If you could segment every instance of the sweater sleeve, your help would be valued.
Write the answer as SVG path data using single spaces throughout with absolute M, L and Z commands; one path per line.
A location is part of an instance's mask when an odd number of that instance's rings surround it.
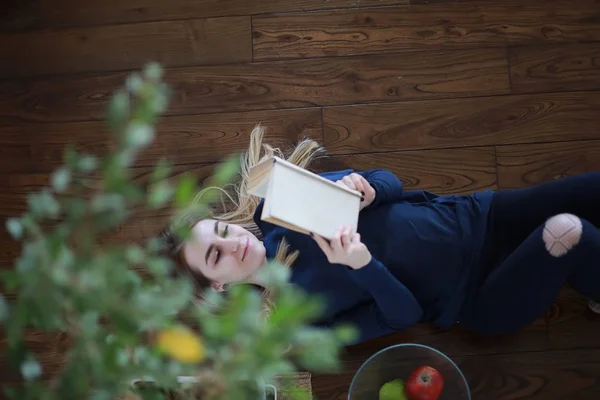
M 389 333 L 403 330 L 420 321 L 423 315 L 423 311 L 420 305 L 410 290 L 394 277 L 383 264 L 373 257 L 371 262 L 363 268 L 352 272 L 355 276 L 356 282 L 373 296 L 374 302 L 363 304 L 335 316 L 328 325 L 337 325 L 341 323 L 350 323 L 360 330 L 360 342 Z
M 403 193 L 403 185 L 399 178 L 396 175 L 389 171 L 384 169 L 376 169 L 367 171 L 357 172 L 357 173 L 365 178 L 374 189 L 376 193 L 374 202 L 366 208 L 372 208 L 384 204 L 399 201 Z

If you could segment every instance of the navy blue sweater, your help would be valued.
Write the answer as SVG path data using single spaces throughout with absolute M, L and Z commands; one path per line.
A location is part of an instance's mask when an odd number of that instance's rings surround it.
M 466 196 L 439 196 L 426 191 L 404 191 L 401 181 L 391 172 L 379 169 L 359 172 L 376 190 L 376 200 L 360 212 L 358 226 L 361 238 L 372 254 L 372 261 L 362 269 L 354 270 L 342 265 L 329 263 L 322 251 L 311 237 L 260 220 L 263 203 L 256 210 L 254 219 L 263 234 L 268 258 L 274 257 L 278 245 L 284 236 L 292 249 L 301 251 L 292 268 L 291 281 L 305 290 L 326 297 L 326 310 L 321 324 L 330 326 L 345 323 L 354 324 L 360 331 L 360 342 L 389 333 L 402 330 L 420 321 L 432 321 L 441 327 L 448 327 L 456 321 L 466 294 L 469 279 L 476 268 L 484 240 L 487 217 L 493 193 L 489 191 Z M 335 181 L 355 171 L 347 170 L 320 174 L 325 178 Z

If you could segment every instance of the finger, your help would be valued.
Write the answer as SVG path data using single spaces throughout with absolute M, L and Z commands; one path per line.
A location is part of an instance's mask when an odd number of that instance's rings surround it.
M 374 199 L 376 195 L 375 189 L 371 186 L 369 184 L 369 187 L 365 189 L 366 195 L 365 193 L 365 198 L 372 199 Z
M 361 237 L 359 233 L 354 233 L 352 236 L 352 244 L 360 244 L 361 242 Z
M 331 245 L 332 255 L 334 255 L 341 250 L 342 246 L 341 242 L 341 238 L 342 228 L 338 228 L 335 233 L 334 236 L 331 241 Z
M 331 256 L 333 251 L 329 242 L 324 238 L 318 235 L 314 234 L 311 233 L 311 237 L 316 241 L 318 245 L 329 259 L 330 255 Z
M 347 247 L 351 242 L 351 233 L 350 228 L 346 227 L 342 235 L 342 244 L 344 248 L 348 248 Z
M 365 186 L 363 182 L 364 178 L 358 174 L 354 173 L 350 175 L 350 176 L 354 184 L 355 188 L 363 194 L 363 197 L 365 194 Z
M 342 180 L 347 187 L 351 189 L 356 190 L 356 188 L 353 181 L 352 180 L 349 176 L 346 176 L 342 178 Z

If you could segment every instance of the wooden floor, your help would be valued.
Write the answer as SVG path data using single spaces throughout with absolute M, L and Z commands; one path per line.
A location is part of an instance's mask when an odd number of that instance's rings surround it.
M 245 147 L 251 128 L 260 121 L 269 127 L 269 139 L 277 144 L 290 143 L 303 135 L 321 140 L 329 150 L 328 167 L 387 168 L 398 174 L 409 189 L 423 188 L 444 194 L 524 187 L 556 178 L 600 169 L 600 0 L 545 1 L 541 0 L 452 1 L 436 0 L 135 0 L 78 1 L 74 0 L 10 0 L 0 15 L 0 207 L 4 218 L 23 211 L 25 192 L 47 183 L 47 173 L 60 163 L 63 146 L 73 141 L 82 149 L 104 152 L 106 143 L 103 119 L 109 97 L 130 69 L 139 69 L 146 61 L 157 60 L 167 67 L 167 78 L 176 91 L 168 116 L 161 121 L 157 141 L 142 157 L 135 173 L 143 181 L 153 161 L 166 154 L 177 163 L 176 172 L 193 171 L 203 179 L 222 156 Z M 313 377 L 313 388 L 319 399 L 345 399 L 352 375 L 368 356 L 389 344 L 413 342 L 429 344 L 452 356 L 464 370 L 476 400 L 534 399 L 600 399 L 600 318 L 587 310 L 584 300 L 566 288 L 547 314 L 518 334 L 500 337 L 481 337 L 456 328 L 444 332 L 425 324 L 348 350 L 342 375 Z M 116 235 L 118 240 L 135 241 L 153 234 L 161 227 L 165 217 L 140 213 Z M 56 368 L 61 339 L 49 341 L 32 332 L 30 342 L 50 369 Z M 9 267 L 19 248 L 1 232 L 0 264 Z

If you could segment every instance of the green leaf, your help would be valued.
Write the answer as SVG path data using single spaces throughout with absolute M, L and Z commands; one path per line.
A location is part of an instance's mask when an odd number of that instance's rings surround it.
M 101 389 L 100 390 L 96 390 L 92 391 L 91 395 L 90 400 L 114 400 L 114 394 L 107 390 Z
M 132 122 L 127 128 L 125 132 L 128 144 L 135 147 L 144 147 L 148 145 L 153 141 L 154 137 L 154 130 L 153 126 L 147 124 L 136 122 Z
M 18 239 L 17 240 L 21 238 L 23 233 L 23 227 L 19 219 L 17 218 L 8 218 L 6 223 L 6 227 L 8 231 L 14 239 Z
M 78 161 L 77 166 L 78 170 L 82 171 L 83 172 L 91 172 L 97 169 L 98 167 L 98 161 L 94 156 L 88 155 L 83 155 Z
M 340 341 L 344 344 L 349 344 L 353 342 L 358 339 L 359 333 L 355 327 L 351 325 L 340 325 L 335 329 L 335 333 L 339 341 Z
M 186 206 L 191 203 L 193 199 L 196 194 L 196 185 L 197 179 L 190 173 L 184 173 L 179 179 L 176 190 L 175 195 L 175 207 L 181 208 Z
M 120 90 L 115 93 L 109 105 L 108 114 L 108 122 L 109 126 L 113 131 L 118 132 L 122 130 L 126 123 L 128 119 L 130 111 L 130 102 L 129 95 L 122 90 Z
M 149 80 L 157 82 L 160 81 L 163 75 L 163 70 L 160 64 L 159 64 L 155 62 L 152 62 L 147 64 L 144 68 L 143 73 L 144 78 L 148 79 Z
M 91 206 L 93 211 L 98 213 L 102 212 L 111 211 L 121 211 L 125 210 L 126 205 L 125 200 L 120 194 L 112 193 L 105 193 L 97 195 L 92 199 Z
M 37 379 L 42 373 L 42 369 L 40 364 L 30 355 L 21 365 L 21 373 L 25 380 L 30 381 Z
M 169 201 L 173 193 L 173 189 L 168 182 L 161 182 L 151 186 L 150 192 L 148 196 L 148 204 L 151 208 L 156 209 L 164 207 Z
M 7 319 L 9 311 L 9 308 L 7 303 L 5 300 L 4 296 L 0 293 L 0 323 L 2 323 Z
M 83 330 L 85 332 L 89 335 L 94 335 L 98 330 L 98 320 L 99 316 L 98 312 L 94 311 L 87 311 L 81 318 L 80 323 Z
M 127 247 L 126 252 L 126 257 L 129 262 L 133 264 L 137 264 L 142 263 L 145 259 L 146 254 L 145 254 L 144 250 L 140 247 L 135 245 L 131 245 Z
M 135 94 L 139 94 L 142 90 L 144 85 L 144 82 L 141 76 L 137 73 L 132 73 L 126 80 L 125 84 L 128 91 Z
M 154 276 L 159 277 L 164 277 L 170 274 L 171 270 L 171 263 L 168 259 L 160 258 L 154 258 L 148 261 L 147 266 L 149 270 Z
M 3 282 L 5 290 L 9 292 L 16 290 L 18 286 L 20 281 L 19 276 L 14 269 L 9 270 L 7 269 L 5 270 L 0 270 L 0 280 Z
M 59 214 L 60 210 L 60 205 L 52 195 L 51 193 L 46 190 L 44 190 L 38 193 L 33 193 L 28 195 L 28 203 L 31 211 L 35 216 L 42 217 L 55 217 Z
M 63 157 L 64 161 L 68 166 L 73 167 L 76 165 L 77 159 L 77 152 L 73 144 L 68 144 L 65 148 Z
M 226 158 L 225 161 L 221 162 L 216 169 L 211 179 L 211 183 L 216 186 L 220 186 L 231 183 L 234 178 L 239 172 L 240 165 L 240 161 L 239 156 L 232 155 Z
M 56 191 L 60 193 L 64 191 L 68 186 L 71 179 L 71 173 L 68 167 L 61 167 L 54 172 L 52 176 L 52 185 Z
M 170 174 L 172 166 L 170 162 L 162 157 L 158 162 L 152 174 L 152 182 L 158 182 L 168 178 Z

